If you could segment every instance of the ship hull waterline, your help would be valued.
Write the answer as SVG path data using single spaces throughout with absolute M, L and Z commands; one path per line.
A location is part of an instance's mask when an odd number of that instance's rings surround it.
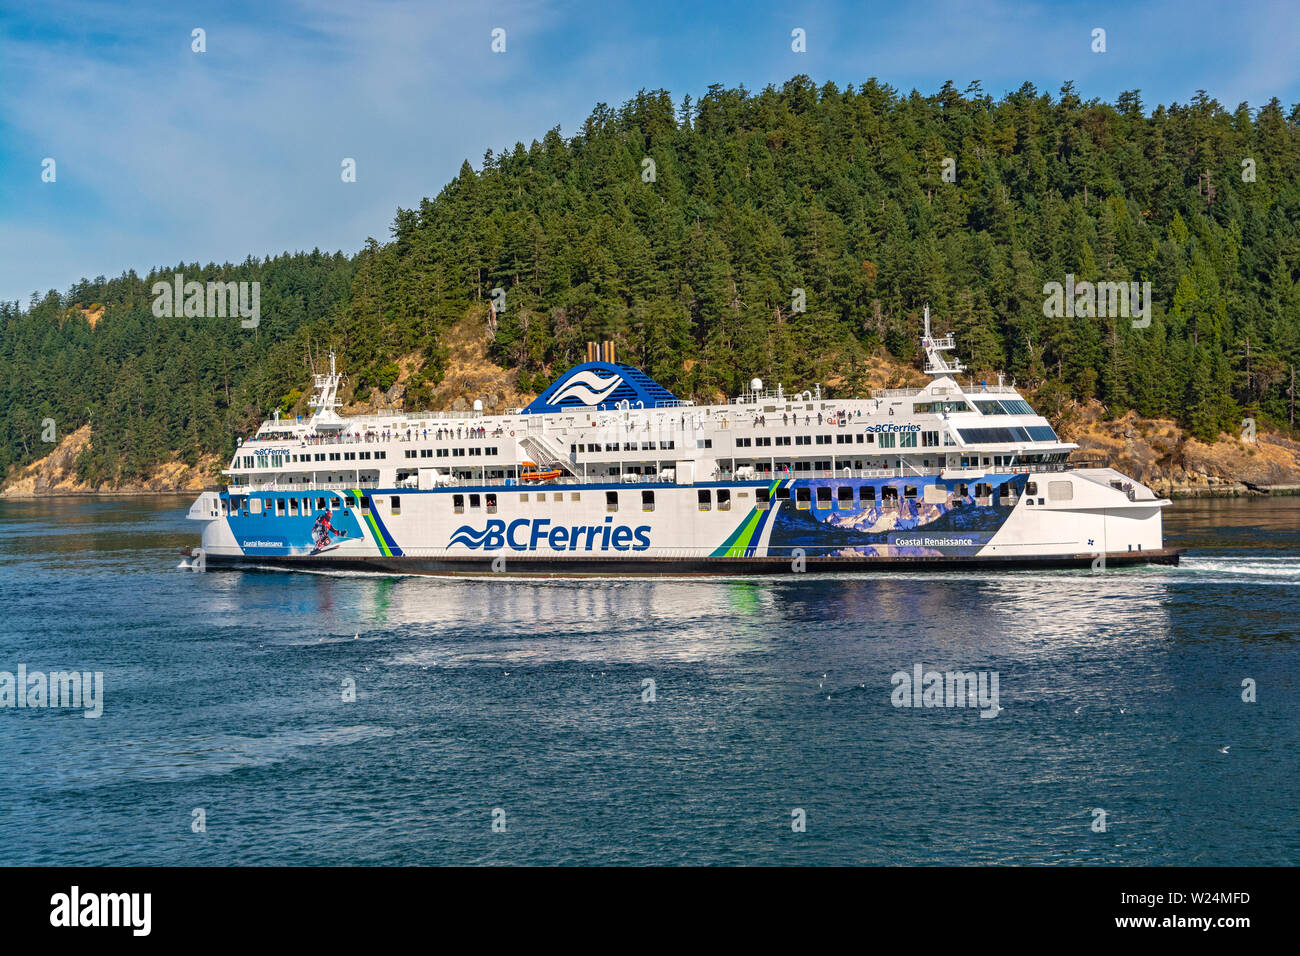
M 1028 556 L 808 556 L 796 559 L 787 556 L 715 557 L 633 557 L 618 559 L 552 555 L 522 556 L 496 556 L 480 555 L 425 557 L 403 556 L 293 556 L 203 555 L 206 568 L 245 569 L 335 570 L 441 576 L 505 577 L 762 576 L 797 573 L 826 574 L 985 570 L 1086 569 L 1098 573 L 1118 567 L 1148 565 L 1178 565 L 1184 548 L 1163 548 L 1132 552 L 1092 553 Z M 191 558 L 196 554 L 187 548 L 182 553 Z

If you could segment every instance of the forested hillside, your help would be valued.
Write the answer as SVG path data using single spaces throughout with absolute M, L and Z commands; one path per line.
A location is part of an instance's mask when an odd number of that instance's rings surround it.
M 541 141 L 485 157 L 415 209 L 398 209 L 389 243 L 370 242 L 353 258 L 312 253 L 222 267 L 177 266 L 187 279 L 261 279 L 262 325 L 245 331 L 236 319 L 156 319 L 150 312 L 152 276 L 92 281 L 0 312 L 0 410 L 4 418 L 0 470 L 42 455 L 40 421 L 53 417 L 62 434 L 90 421 L 94 437 L 78 468 L 100 479 L 136 476 L 167 457 L 232 448 L 233 435 L 277 403 L 288 409 L 308 380 L 307 356 L 334 346 L 358 386 L 391 385 L 397 356 L 417 353 L 423 365 L 406 393 L 417 403 L 442 376 L 446 331 L 471 308 L 481 309 L 491 327 L 493 355 L 533 391 L 583 355 L 586 340 L 613 337 L 621 359 L 644 367 L 681 396 L 732 394 L 753 375 L 801 387 L 818 380 L 841 392 L 859 389 L 877 349 L 911 361 L 925 302 L 979 377 L 1004 369 L 1054 414 L 1072 400 L 1103 402 L 1109 414 L 1175 419 L 1203 440 L 1238 430 L 1245 414 L 1287 428 L 1292 368 L 1300 358 L 1300 107 L 1241 105 L 1231 112 L 1201 93 L 1188 104 L 1147 108 L 1133 91 L 1111 104 L 1082 100 L 1068 83 L 1055 97 L 1026 86 L 996 101 L 977 86 L 903 95 L 876 80 L 844 90 L 801 77 L 758 93 L 714 87 L 698 101 L 648 91 L 617 109 L 600 104 L 572 139 L 553 129 Z M 1044 283 L 1065 281 L 1068 273 L 1080 280 L 1151 282 L 1151 326 L 1135 329 L 1127 318 L 1044 317 Z M 504 311 L 488 313 L 494 289 L 504 289 Z M 93 330 L 81 311 L 106 305 Z M 806 310 L 793 309 L 796 288 L 804 291 Z

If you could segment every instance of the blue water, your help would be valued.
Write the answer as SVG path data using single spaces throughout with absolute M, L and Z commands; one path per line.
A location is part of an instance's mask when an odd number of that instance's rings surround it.
M 1300 499 L 1178 503 L 1166 517 L 1169 542 L 1191 548 L 1183 567 L 1105 572 L 939 573 L 742 580 L 511 581 L 257 571 L 178 571 L 177 548 L 197 540 L 181 498 L 0 501 L 0 669 L 103 671 L 104 716 L 88 720 L 75 710 L 0 709 L 0 864 L 864 863 L 1294 864 L 1300 861 L 1297 709 L 1300 705 Z M 969 709 L 895 709 L 890 675 L 919 663 L 928 668 L 997 671 L 1002 711 L 990 720 Z M 1257 703 L 1241 701 L 1243 678 L 1257 681 Z M 1106 810 L 1107 831 L 1093 832 L 1094 807 Z M 806 833 L 791 830 L 794 809 L 806 811 Z M 656 700 L 642 701 L 643 680 L 655 681 Z M 504 810 L 505 832 L 493 832 L 493 810 Z M 194 810 L 205 812 L 206 831 L 193 832 Z M 356 701 L 344 701 L 344 681 L 355 681 Z

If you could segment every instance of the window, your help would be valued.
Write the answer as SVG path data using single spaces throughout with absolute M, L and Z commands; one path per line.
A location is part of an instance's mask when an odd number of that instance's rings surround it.
M 840 509 L 852 509 L 853 505 L 853 488 L 850 486 L 840 486 L 837 490 L 837 504 Z
M 758 510 L 768 510 L 770 507 L 770 491 L 766 488 L 760 488 L 756 490 L 756 506 Z
M 618 493 L 615 491 L 606 491 L 606 508 L 607 512 L 618 512 Z
M 712 494 L 710 490 L 706 489 L 702 489 L 697 492 L 698 511 L 710 511 L 712 508 Z
M 936 431 L 924 431 L 922 434 L 922 447 L 935 447 L 939 445 L 939 433 Z
M 1022 442 L 1031 440 L 1028 433 L 1024 428 L 1016 427 L 1006 428 L 984 428 L 958 429 L 962 441 L 968 443 L 1003 443 Z
M 487 513 L 497 513 L 497 495 L 494 493 L 488 493 L 486 496 L 486 509 Z
M 1071 482 L 1067 480 L 1061 481 L 1049 481 L 1048 486 L 1048 499 L 1056 501 L 1070 501 L 1073 497 L 1073 486 Z
M 288 514 L 291 516 L 297 516 L 299 513 L 299 500 L 296 498 L 290 498 L 288 501 Z
M 806 435 L 795 435 L 795 445 L 810 445 L 812 440 L 812 436 Z
M 816 443 L 820 445 L 823 444 L 828 444 L 832 443 L 832 435 L 826 434 L 820 434 L 816 436 Z
M 751 447 L 751 438 L 746 437 L 742 438 L 736 438 L 736 447 Z
M 400 496 L 392 496 L 390 512 L 394 515 L 400 515 L 401 511 Z
M 915 500 L 917 496 L 917 487 L 912 485 L 908 485 L 904 487 L 904 495 L 905 499 L 910 499 Z
M 319 497 L 317 500 L 316 509 L 322 511 L 327 509 L 327 499 L 323 497 Z
M 796 488 L 796 508 L 799 510 L 808 510 L 811 503 L 811 489 L 804 487 Z
M 896 437 L 894 433 L 886 432 L 879 435 L 879 446 L 882 448 L 891 448 L 895 447 Z
M 570 502 L 577 502 L 581 500 L 581 494 L 576 492 L 570 492 Z M 555 498 L 556 502 L 562 500 L 562 493 L 557 493 Z
M 519 499 L 521 503 L 529 503 L 529 493 L 524 492 L 520 494 Z
M 899 447 L 917 447 L 917 432 L 902 432 L 899 437 Z
M 873 505 L 876 497 L 875 488 L 871 486 L 864 486 L 859 489 L 859 500 L 862 507 L 869 507 Z
M 259 515 L 262 511 L 262 499 L 258 498 L 251 498 L 250 510 L 253 515 Z
M 1026 485 L 1025 493 L 1032 496 L 1038 493 L 1037 483 L 1034 481 L 1029 481 Z
M 717 494 L 717 506 L 719 511 L 729 511 L 731 508 L 731 494 L 730 489 L 718 489 Z
M 481 507 L 481 496 L 478 494 L 469 494 L 469 505 L 471 509 L 477 509 Z
M 464 495 L 460 494 L 453 495 L 453 512 L 456 514 L 463 514 L 465 510 L 464 499 Z
M 831 487 L 817 487 L 816 503 L 817 509 L 828 509 L 831 507 L 832 491 Z
M 371 509 L 371 499 L 367 496 L 361 496 L 360 503 L 361 510 L 363 514 L 368 514 Z
M 275 501 L 276 514 L 283 517 L 286 513 L 286 500 L 278 497 Z
M 644 490 L 641 492 L 642 512 L 653 512 L 655 509 L 655 492 L 652 490 Z

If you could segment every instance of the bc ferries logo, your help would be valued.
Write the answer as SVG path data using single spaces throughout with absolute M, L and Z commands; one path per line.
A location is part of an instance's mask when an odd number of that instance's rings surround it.
M 604 401 L 622 382 L 622 377 L 615 373 L 608 377 L 603 377 L 593 370 L 588 369 L 574 374 L 553 393 L 548 400 L 549 404 L 555 405 L 562 404 L 566 399 L 575 398 L 584 405 L 597 405 Z
M 451 536 L 448 546 L 460 544 L 472 550 L 496 551 L 506 546 L 517 551 L 536 550 L 543 542 L 553 551 L 644 551 L 650 547 L 650 526 L 645 525 L 635 528 L 625 525 L 613 525 L 613 517 L 606 517 L 603 524 L 570 526 L 552 524 L 550 519 L 517 519 L 509 523 L 498 519 L 489 520 L 482 531 L 467 525 L 460 526 Z

